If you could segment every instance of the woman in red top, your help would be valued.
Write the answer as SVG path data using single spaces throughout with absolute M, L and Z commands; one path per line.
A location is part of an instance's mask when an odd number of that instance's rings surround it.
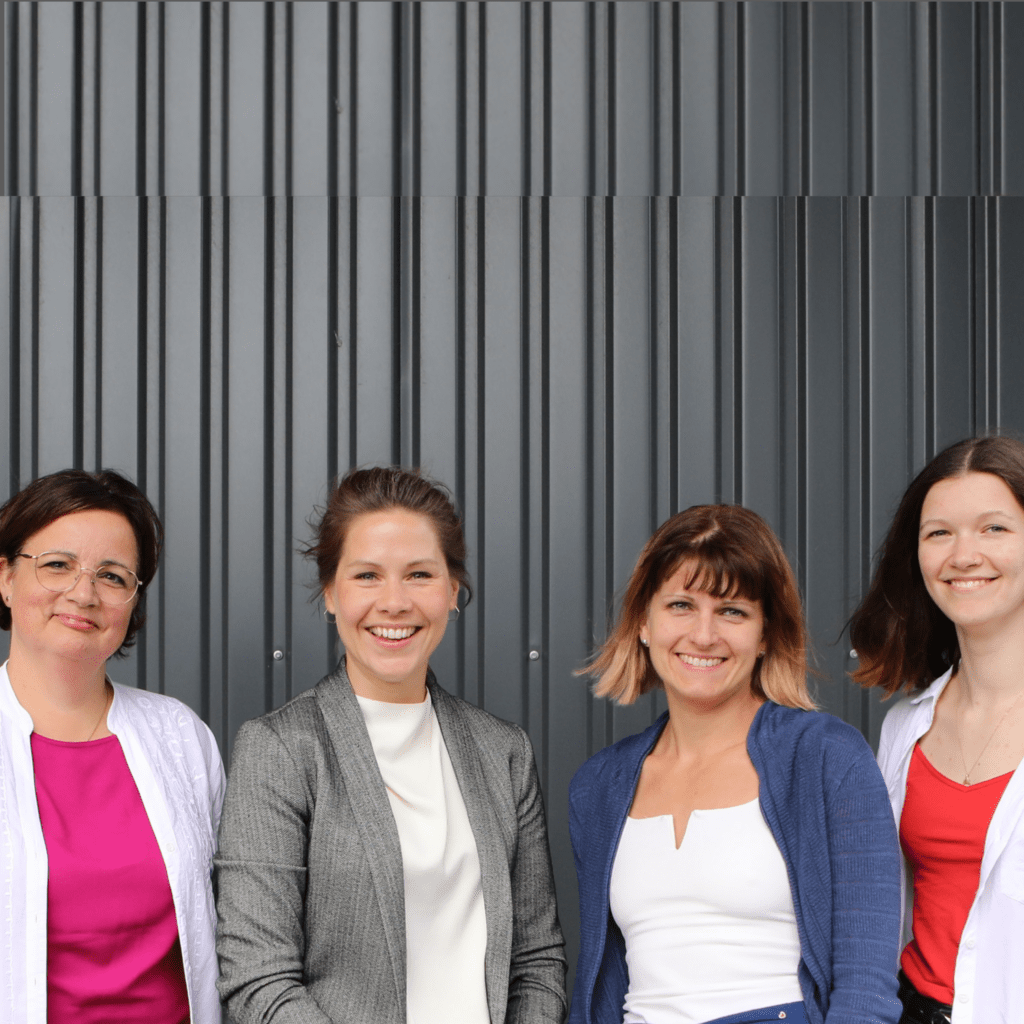
M 851 639 L 861 662 L 853 677 L 864 685 L 882 687 L 889 696 L 905 688 L 910 694 L 889 712 L 883 724 L 879 760 L 899 827 L 905 863 L 904 946 L 901 961 L 902 1024 L 987 1024 L 1024 1020 L 1024 775 L 1018 769 L 1024 757 L 1024 443 L 1008 437 L 989 437 L 964 440 L 937 455 L 908 487 L 890 527 L 869 592 L 852 618 Z

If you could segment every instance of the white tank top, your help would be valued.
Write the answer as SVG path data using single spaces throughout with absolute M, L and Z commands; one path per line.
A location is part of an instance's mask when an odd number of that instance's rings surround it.
M 680 848 L 675 848 L 673 817 L 668 815 L 639 819 L 627 818 L 615 856 L 610 883 L 610 908 L 625 940 L 629 985 L 624 1006 L 624 1024 L 695 1024 L 770 1005 L 803 1001 L 797 975 L 800 947 L 786 865 L 756 801 L 728 808 L 692 811 Z
M 467 812 L 428 692 L 423 704 L 392 704 L 357 696 L 396 821 L 402 853 L 405 898 L 408 1024 L 490 1024 L 484 973 L 487 933 L 478 853 Z

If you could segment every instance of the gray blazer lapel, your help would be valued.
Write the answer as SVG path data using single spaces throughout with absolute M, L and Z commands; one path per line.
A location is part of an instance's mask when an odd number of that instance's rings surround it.
M 508 865 L 515 846 L 516 807 L 506 798 L 507 807 L 495 807 L 500 790 L 488 788 L 485 768 L 471 730 L 458 703 L 436 683 L 432 673 L 428 673 L 428 687 L 444 740 L 459 786 L 476 843 L 480 865 L 487 931 L 487 947 L 485 961 L 485 977 L 491 1021 L 501 1022 L 505 1020 L 511 946 L 513 909 Z
M 318 701 L 331 741 L 334 746 L 352 812 L 364 846 L 380 909 L 400 1006 L 404 1009 L 406 1002 L 406 970 L 404 877 L 399 836 L 387 793 L 373 750 L 362 713 L 357 702 L 342 661 L 339 669 L 316 686 Z

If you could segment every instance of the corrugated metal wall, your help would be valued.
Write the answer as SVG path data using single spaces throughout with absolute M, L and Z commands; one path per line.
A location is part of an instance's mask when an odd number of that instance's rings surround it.
M 69 465 L 121 467 L 148 490 L 167 522 L 166 558 L 152 590 L 150 624 L 117 678 L 183 697 L 210 722 L 227 753 L 238 724 L 311 685 L 334 661 L 333 635 L 307 600 L 311 572 L 295 551 L 333 473 L 364 462 L 418 463 L 452 485 L 465 512 L 477 597 L 445 639 L 434 665 L 450 689 L 530 729 L 543 775 L 563 920 L 575 951 L 575 883 L 566 829 L 566 783 L 587 754 L 651 721 L 657 699 L 623 710 L 593 701 L 574 671 L 604 631 L 608 609 L 651 529 L 672 511 L 698 501 L 743 501 L 773 522 L 798 570 L 821 663 L 821 702 L 876 737 L 880 707 L 842 679 L 850 664 L 843 629 L 893 505 L 911 473 L 942 445 L 992 425 L 1024 429 L 1024 199 L 975 193 L 1022 191 L 1024 8 L 1010 4 L 93 4 L 7 4 L 6 179 L 12 196 L 0 204 L 0 382 L 0 500 L 36 475 Z M 833 196 L 918 191 L 944 196 Z
M 8 193 L 23 195 L 401 195 L 1020 194 L 1024 188 L 1024 9 L 1019 3 L 572 3 L 488 3 L 22 2 L 5 4 L 8 33 Z

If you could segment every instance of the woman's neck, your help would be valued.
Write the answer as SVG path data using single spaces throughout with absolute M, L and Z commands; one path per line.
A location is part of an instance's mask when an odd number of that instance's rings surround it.
M 105 663 L 79 663 L 56 658 L 35 657 L 12 640 L 10 655 L 7 665 L 7 673 L 16 699 L 32 718 L 34 731 L 48 738 L 71 741 L 81 741 L 107 734 L 105 723 L 105 713 L 110 695 L 106 682 Z
M 745 741 L 753 720 L 764 701 L 751 692 L 717 707 L 708 707 L 677 699 L 668 694 L 669 720 L 663 735 L 665 755 L 677 754 L 686 757 L 696 755 L 712 755 Z
M 992 708 L 1013 701 L 1024 692 L 1024 639 L 1015 632 L 1008 637 L 1006 630 L 995 634 L 957 628 L 961 659 L 956 674 L 958 689 L 965 704 L 982 703 Z

